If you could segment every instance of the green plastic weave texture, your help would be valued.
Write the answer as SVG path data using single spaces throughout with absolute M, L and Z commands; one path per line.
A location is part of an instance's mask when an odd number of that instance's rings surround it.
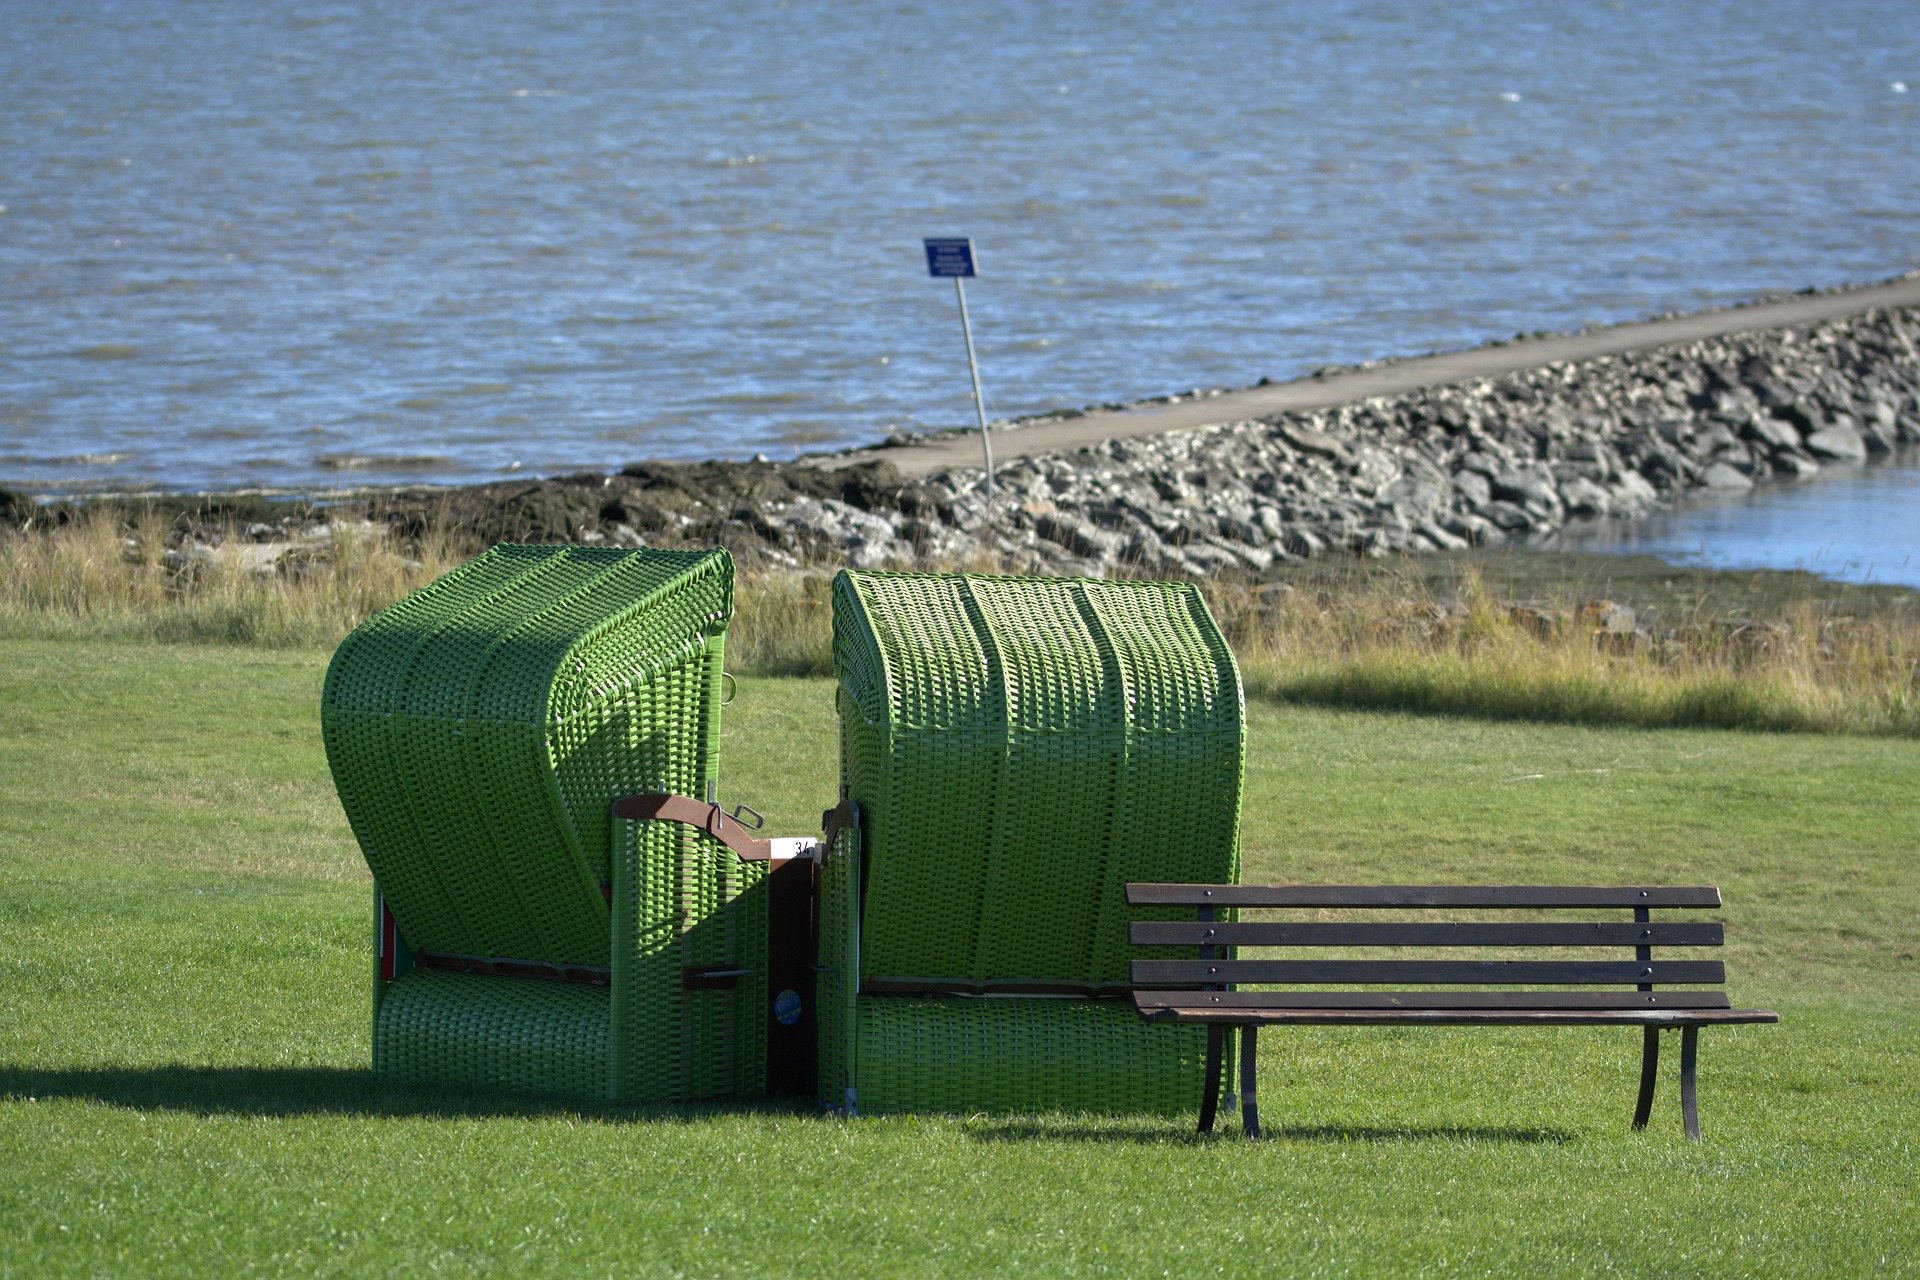
M 613 967 L 615 1094 L 626 1102 L 682 1102 L 761 1093 L 765 1088 L 766 1043 L 767 864 L 743 862 L 711 837 L 674 822 L 615 820 L 615 954 L 632 958 Z M 682 974 L 692 969 L 740 971 L 729 986 L 687 987 Z
M 852 1087 L 863 1110 L 1027 1109 L 1180 1110 L 1198 1101 L 1201 1038 L 1144 1025 L 1123 1000 L 899 996 L 871 992 L 873 983 L 920 983 L 990 994 L 1036 983 L 1123 991 L 1128 979 L 1127 921 L 1155 914 L 1126 907 L 1124 885 L 1132 880 L 1236 881 L 1245 712 L 1234 656 L 1195 588 L 1186 584 L 942 575 L 840 573 L 833 590 L 843 791 L 861 810 L 859 847 L 824 870 L 821 909 L 821 1100 L 838 1106 Z
M 834 583 L 835 650 L 843 740 L 843 787 L 863 812 L 866 901 L 860 939 L 863 978 L 996 984 L 1040 981 L 1124 984 L 1129 976 L 1127 881 L 1236 881 L 1245 712 L 1236 662 L 1196 588 L 1188 584 L 842 572 Z
M 616 1101 L 608 1068 L 609 1001 L 608 988 L 549 981 L 414 969 L 391 983 L 375 1015 L 373 1066 L 379 1076 L 405 1082 L 563 1095 L 598 1102 Z
M 409 945 L 418 950 L 576 965 L 610 965 L 608 904 L 603 887 L 611 883 L 609 805 L 620 795 L 658 790 L 700 796 L 716 765 L 722 636 L 731 610 L 731 564 L 725 553 L 501 545 L 374 616 L 345 639 L 328 667 L 321 723 L 331 769 L 350 823 Z
M 858 888 L 861 879 L 859 826 L 842 827 L 820 870 L 817 916 L 819 924 L 815 984 L 817 1040 L 817 1098 L 823 1105 L 840 1110 L 855 1106 L 856 1067 L 858 943 Z
M 375 989 L 375 1068 L 404 1079 L 510 1087 L 600 1100 L 653 1101 L 758 1091 L 763 1085 L 763 994 L 751 979 L 724 990 L 686 990 L 685 965 L 764 967 L 764 868 L 738 866 L 714 841 L 673 823 L 612 820 L 612 800 L 645 791 L 701 796 L 716 775 L 724 633 L 731 612 L 732 564 L 726 553 L 501 545 L 368 620 L 334 654 L 323 694 L 323 738 L 344 809 L 410 953 L 607 969 L 606 987 L 419 968 Z
M 927 998 L 866 996 L 860 1000 L 858 1019 L 858 1105 L 868 1113 L 1057 1110 L 1174 1114 L 1193 1111 L 1199 1099 L 1206 1038 L 1204 1028 L 1155 1026 L 1141 1021 L 1130 1001 L 1028 998 Z

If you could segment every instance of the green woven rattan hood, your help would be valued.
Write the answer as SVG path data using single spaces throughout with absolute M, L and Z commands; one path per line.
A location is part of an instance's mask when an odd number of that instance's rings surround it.
M 329 666 L 322 701 L 323 736 L 337 789 L 360 846 L 408 942 L 416 949 L 567 964 L 608 963 L 609 804 L 622 794 L 663 790 L 695 795 L 713 774 L 718 725 L 719 649 L 732 608 L 732 564 L 724 550 L 678 551 L 500 545 L 367 620 L 342 643 Z
M 1243 697 L 1232 653 L 1195 586 L 1171 583 L 842 572 L 834 582 L 835 658 L 839 681 L 843 785 L 862 810 L 865 882 L 860 974 L 868 982 L 963 982 L 983 988 L 1028 982 L 1125 983 L 1127 962 L 1125 884 L 1131 880 L 1222 882 L 1237 879 L 1244 729 Z

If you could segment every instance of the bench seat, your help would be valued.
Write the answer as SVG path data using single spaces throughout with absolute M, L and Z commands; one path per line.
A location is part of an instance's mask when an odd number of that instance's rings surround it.
M 1771 1010 L 1734 1009 L 1723 992 L 1437 992 L 1247 991 L 1211 992 L 1137 990 L 1133 995 L 1137 1011 L 1149 1022 L 1216 1022 L 1226 1024 L 1329 1024 L 1388 1025 L 1406 1022 L 1470 1025 L 1665 1025 L 1776 1022 L 1778 1016 Z
M 1718 908 L 1719 890 L 1709 886 L 1265 886 L 1133 883 L 1127 887 L 1130 906 L 1195 908 L 1193 921 L 1142 920 L 1129 926 L 1133 946 L 1198 948 L 1198 958 L 1133 960 L 1130 973 L 1136 1012 L 1148 1024 L 1204 1025 L 1208 1030 L 1208 1059 L 1198 1127 L 1210 1131 L 1218 1099 L 1227 1031 L 1240 1036 L 1241 1113 L 1247 1136 L 1259 1137 L 1254 1050 L 1258 1027 L 1282 1025 L 1517 1026 L 1638 1026 L 1643 1028 L 1642 1077 L 1633 1128 L 1644 1128 L 1652 1106 L 1660 1031 L 1674 1027 L 1682 1031 L 1681 1094 L 1684 1128 L 1690 1139 L 1699 1137 L 1695 1079 L 1698 1028 L 1704 1025 L 1778 1022 L 1772 1009 L 1736 1009 L 1722 990 L 1655 990 L 1656 986 L 1723 984 L 1726 969 L 1720 960 L 1653 959 L 1653 947 L 1718 947 L 1725 933 L 1719 921 L 1652 921 L 1653 908 Z M 1355 911 L 1459 909 L 1517 914 L 1541 910 L 1631 909 L 1632 920 L 1251 921 L 1227 918 L 1243 908 Z M 1514 959 L 1241 959 L 1238 947 L 1281 948 L 1391 947 L 1403 952 L 1450 948 L 1551 948 L 1549 957 Z M 1273 990 L 1276 984 L 1479 986 L 1479 990 Z M 1560 952 L 1592 948 L 1632 948 L 1633 960 L 1563 959 Z M 1604 985 L 1630 988 L 1607 991 L 1568 989 Z

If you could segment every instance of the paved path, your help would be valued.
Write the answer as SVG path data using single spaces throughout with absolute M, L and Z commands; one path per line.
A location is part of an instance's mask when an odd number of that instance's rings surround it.
M 1112 438 L 1151 435 L 1290 412 L 1314 411 L 1364 399 L 1514 372 L 1560 361 L 1581 360 L 1746 331 L 1781 327 L 1848 315 L 1876 307 L 1920 305 L 1920 277 L 1821 295 L 1798 296 L 1782 301 L 1602 329 L 1587 333 L 1408 359 L 1376 368 L 1228 392 L 1214 397 L 1132 411 L 1105 412 L 1029 427 L 995 431 L 993 441 L 995 462 L 1087 446 Z M 981 446 L 976 432 L 906 447 L 860 451 L 820 460 L 820 465 L 836 468 L 883 457 L 907 476 L 924 476 L 953 468 L 981 465 Z

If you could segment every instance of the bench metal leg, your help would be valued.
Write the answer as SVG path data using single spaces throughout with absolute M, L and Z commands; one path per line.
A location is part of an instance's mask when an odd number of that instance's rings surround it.
M 1199 1133 L 1211 1133 L 1215 1120 L 1222 1072 L 1224 1029 L 1220 1024 L 1210 1023 L 1207 1027 L 1207 1048 L 1203 1094 L 1197 1129 Z
M 1261 1137 L 1256 1096 L 1255 1056 L 1257 1028 L 1251 1024 L 1240 1028 L 1240 1100 L 1244 1135 L 1250 1139 L 1257 1139 Z
M 1223 1057 L 1223 1077 L 1221 1105 L 1227 1113 L 1238 1113 L 1238 1098 L 1236 1080 L 1236 1049 L 1235 1030 L 1229 1026 L 1225 1031 L 1226 1041 L 1226 1051 Z
M 1633 1131 L 1643 1131 L 1649 1120 L 1656 1087 L 1660 1027 L 1652 1025 L 1643 1026 L 1643 1059 L 1638 1098 L 1632 1124 Z
M 1692 1140 L 1700 1139 L 1700 1130 L 1696 1098 L 1697 1025 L 1686 1025 L 1682 1030 L 1681 1065 L 1681 1098 L 1684 1126 L 1687 1137 Z

